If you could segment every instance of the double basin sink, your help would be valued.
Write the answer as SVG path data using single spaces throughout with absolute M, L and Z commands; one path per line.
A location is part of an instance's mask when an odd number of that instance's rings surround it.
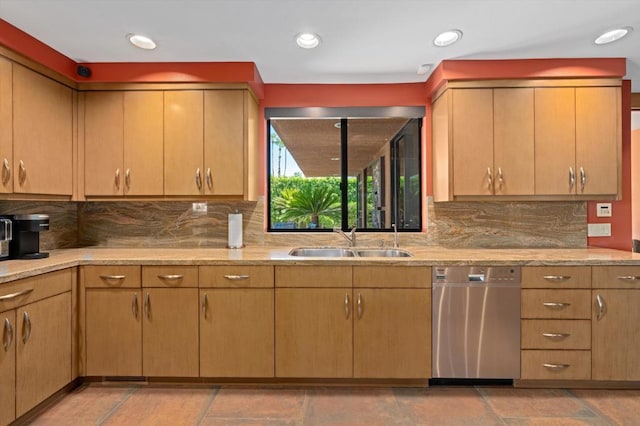
M 359 248 L 355 247 L 351 248 L 325 247 L 306 247 L 302 248 L 294 248 L 289 253 L 290 256 L 305 257 L 328 257 L 332 258 L 349 257 L 410 257 L 414 255 L 411 252 L 396 248 L 391 249 L 377 248 Z

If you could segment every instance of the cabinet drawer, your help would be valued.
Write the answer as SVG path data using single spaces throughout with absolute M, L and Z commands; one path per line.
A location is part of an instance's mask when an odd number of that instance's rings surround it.
M 198 266 L 142 266 L 142 287 L 198 287 Z
M 200 276 L 200 288 L 207 288 L 214 287 L 221 288 L 272 288 L 274 285 L 274 273 L 273 266 L 243 266 L 201 266 L 199 270 Z
M 591 376 L 591 351 L 533 350 L 526 350 L 521 352 L 521 379 L 526 380 L 590 380 Z
M 139 288 L 141 285 L 141 266 L 105 265 L 99 266 L 84 266 L 81 270 L 81 280 L 84 284 L 85 288 Z
M 567 288 L 591 288 L 591 268 L 580 266 L 576 267 L 570 266 L 542 266 L 538 267 L 526 267 L 522 269 L 522 288 L 556 288 L 560 289 Z
M 379 288 L 431 288 L 431 268 L 426 266 L 370 266 L 353 266 L 353 287 Z
M 275 287 L 323 287 L 327 288 L 344 287 L 352 287 L 352 266 L 323 266 L 301 265 L 293 266 L 275 266 Z
M 522 349 L 558 349 L 591 350 L 591 324 L 590 320 L 522 320 L 521 325 L 521 345 Z
M 612 288 L 629 289 L 640 288 L 640 267 L 636 266 L 611 266 L 607 267 L 604 266 L 600 267 L 593 267 L 593 288 Z
M 591 318 L 590 299 L 591 290 L 522 290 L 521 303 L 521 318 L 546 319 L 587 319 Z
M 0 285 L 0 312 L 28 304 L 49 297 L 66 292 L 71 291 L 72 281 L 72 271 L 76 269 L 65 269 L 19 280 L 12 282 Z

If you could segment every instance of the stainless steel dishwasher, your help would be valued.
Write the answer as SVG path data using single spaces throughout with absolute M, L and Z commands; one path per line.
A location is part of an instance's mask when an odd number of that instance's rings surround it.
M 519 267 L 466 267 L 433 267 L 432 296 L 433 309 L 432 360 L 432 374 L 434 378 L 461 379 L 516 379 L 520 377 L 520 306 L 521 272 Z

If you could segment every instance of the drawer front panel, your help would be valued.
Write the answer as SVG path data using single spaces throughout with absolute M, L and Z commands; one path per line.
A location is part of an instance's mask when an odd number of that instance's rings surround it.
M 587 289 L 591 288 L 591 267 L 585 266 L 540 266 L 538 267 L 526 267 L 522 269 L 522 288 L 548 288 L 555 289 L 582 288 Z
M 591 380 L 591 351 L 564 351 L 526 350 L 521 352 L 521 379 L 526 380 Z
M 640 267 L 636 266 L 610 266 L 608 267 L 603 266 L 599 267 L 593 267 L 593 288 L 608 288 L 631 289 L 640 289 Z
M 322 287 L 326 288 L 347 287 L 352 287 L 352 266 L 326 266 L 304 265 L 297 265 L 293 266 L 275 266 L 275 287 Z
M 71 291 L 72 281 L 72 272 L 76 268 L 68 268 L 70 269 L 61 270 L 2 284 L 0 286 L 0 312 L 12 309 L 46 298 L 69 291 Z
M 240 265 L 236 266 L 201 266 L 199 270 L 200 276 L 200 288 L 209 288 L 213 287 L 220 288 L 272 288 L 274 285 L 274 270 L 273 266 L 247 266 Z
M 521 345 L 522 349 L 558 349 L 591 350 L 591 324 L 590 320 L 522 320 L 521 325 Z
M 142 287 L 198 287 L 198 266 L 142 266 Z
M 533 319 L 589 319 L 591 316 L 590 299 L 591 290 L 522 290 L 521 315 L 522 318 Z
M 405 266 L 369 266 L 353 266 L 353 283 L 354 287 L 378 288 L 431 288 L 431 268 L 426 266 L 419 266 L 415 267 Z
M 81 269 L 81 279 L 86 288 L 139 288 L 141 285 L 141 266 L 105 265 L 97 266 L 83 266 Z

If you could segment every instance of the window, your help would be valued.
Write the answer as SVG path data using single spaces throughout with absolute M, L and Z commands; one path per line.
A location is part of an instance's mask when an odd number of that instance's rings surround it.
M 288 109 L 274 108 L 265 110 L 268 126 L 268 229 L 272 231 L 285 230 L 326 231 L 337 227 L 346 230 L 354 227 L 365 231 L 390 230 L 395 223 L 399 230 L 421 231 L 421 179 L 420 150 L 421 126 L 424 107 L 393 107 L 389 108 L 296 108 Z

